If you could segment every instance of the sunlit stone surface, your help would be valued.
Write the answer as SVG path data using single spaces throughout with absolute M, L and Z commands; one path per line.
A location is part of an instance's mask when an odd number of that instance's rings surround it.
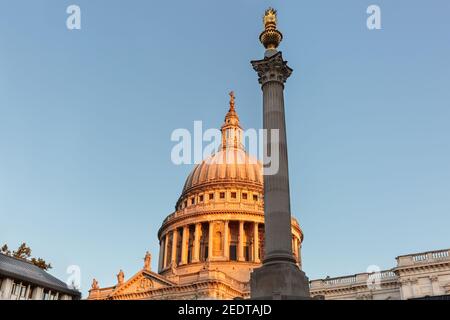
M 222 127 L 222 146 L 215 154 L 195 167 L 187 178 L 181 195 L 176 204 L 175 211 L 164 220 L 158 234 L 160 248 L 157 271 L 150 270 L 148 261 L 144 264 L 144 268 L 122 282 L 109 287 L 100 288 L 96 283 L 90 291 L 88 299 L 229 299 L 250 297 L 250 274 L 254 268 L 259 267 L 265 256 L 264 235 L 264 207 L 262 166 L 245 151 L 241 142 L 242 131 L 232 95 L 229 109 Z M 296 267 L 301 268 L 301 244 L 303 240 L 303 234 L 296 219 L 291 219 L 291 233 L 288 237 L 291 253 L 295 260 Z

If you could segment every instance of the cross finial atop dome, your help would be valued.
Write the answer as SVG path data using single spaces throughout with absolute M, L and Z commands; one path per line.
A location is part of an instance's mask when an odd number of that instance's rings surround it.
M 244 148 L 241 144 L 241 140 L 242 130 L 240 126 L 239 119 L 238 115 L 235 108 L 235 95 L 234 91 L 229 92 L 230 99 L 229 106 L 229 110 L 225 117 L 225 121 L 221 128 L 222 134 L 222 150 L 229 147 L 240 148 Z
M 225 122 L 223 126 L 232 125 L 239 126 L 239 118 L 236 111 L 235 100 L 235 95 L 234 91 L 231 91 L 229 94 L 230 98 L 229 105 L 229 110 L 225 117 Z
M 235 96 L 234 91 L 232 91 L 229 93 L 230 97 L 230 111 L 234 111 L 235 109 Z

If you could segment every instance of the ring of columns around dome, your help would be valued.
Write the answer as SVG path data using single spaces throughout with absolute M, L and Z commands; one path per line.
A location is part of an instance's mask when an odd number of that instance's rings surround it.
M 212 192 L 208 190 L 207 195 L 218 195 L 225 193 L 225 198 L 217 201 L 211 200 L 205 200 L 205 193 L 201 192 L 195 196 L 190 196 L 189 199 L 195 199 L 193 204 L 176 212 L 168 217 L 159 231 L 160 249 L 160 255 L 158 269 L 161 274 L 171 273 L 174 267 L 179 268 L 196 264 L 217 262 L 219 264 L 227 262 L 249 264 L 260 264 L 264 257 L 264 216 L 261 195 L 255 192 L 222 189 Z M 301 267 L 301 244 L 303 240 L 303 234 L 296 220 L 292 218 L 292 251 Z M 242 199 L 250 194 L 251 198 L 247 203 L 238 201 L 238 193 Z M 257 195 L 258 200 L 253 200 L 253 195 Z

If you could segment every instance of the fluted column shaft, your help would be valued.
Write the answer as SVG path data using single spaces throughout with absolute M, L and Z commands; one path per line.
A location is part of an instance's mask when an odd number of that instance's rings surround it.
M 265 254 L 264 263 L 283 261 L 295 262 L 292 252 L 291 221 L 287 143 L 286 132 L 284 102 L 284 84 L 293 71 L 287 66 L 287 62 L 283 61 L 281 53 L 279 52 L 262 60 L 252 62 L 253 67 L 258 74 L 263 94 L 263 127 L 266 131 L 264 146 L 265 164 L 264 169 L 264 192 L 265 234 Z M 278 141 L 272 140 L 271 135 L 278 130 Z M 271 164 L 266 163 L 270 158 Z
M 226 260 L 229 260 L 229 250 L 230 246 L 229 241 L 229 221 L 225 221 L 224 224 L 224 233 L 223 246 L 224 244 L 223 250 L 224 256 Z
M 302 270 L 302 245 L 300 241 L 298 249 L 298 254 L 299 266 Z
M 189 232 L 189 228 L 188 226 L 184 226 L 183 229 L 182 237 L 181 256 L 181 264 L 187 264 L 188 256 L 188 246 Z
M 239 221 L 239 234 L 238 253 L 238 261 L 245 261 L 244 250 L 244 221 Z
M 194 241 L 194 249 L 192 262 L 194 263 L 199 262 L 200 258 L 200 241 L 201 227 L 201 223 L 197 223 L 195 226 Z
M 163 266 L 164 250 L 164 243 L 165 237 L 161 237 L 160 244 L 159 254 L 158 267 L 158 271 L 162 270 Z
M 296 258 L 298 264 L 298 240 L 294 235 L 293 240 L 292 249 L 294 257 Z
M 291 223 L 290 202 L 287 153 L 285 120 L 284 111 L 283 84 L 275 81 L 267 82 L 263 87 L 263 101 L 264 107 L 263 128 L 268 130 L 267 143 L 264 144 L 268 151 L 278 147 L 279 160 L 278 171 L 275 175 L 264 175 L 265 206 L 266 250 L 266 261 L 292 258 L 291 235 Z M 278 143 L 271 140 L 271 130 L 279 129 L 279 139 Z
M 259 225 L 256 221 L 254 224 L 253 238 L 254 236 L 254 252 L 253 256 L 254 258 L 254 262 L 258 263 L 260 262 L 259 251 L 259 232 L 258 227 L 259 229 Z
M 208 260 L 212 261 L 213 251 L 213 222 L 210 222 L 209 225 L 209 232 L 208 251 Z
M 265 255 L 262 267 L 254 270 L 251 275 L 251 299 L 309 299 L 310 295 L 309 288 L 309 282 L 304 273 L 299 268 L 293 255 L 289 184 L 288 161 L 284 103 L 284 84 L 291 74 L 292 70 L 283 59 L 281 53 L 274 48 L 266 50 L 264 59 L 251 62 L 254 69 L 257 72 L 263 93 L 263 127 L 265 131 L 264 144 L 264 204 L 265 226 Z M 268 9 L 264 21 L 276 21 L 276 13 Z M 278 139 L 271 140 L 273 131 L 278 134 Z
M 174 229 L 172 233 L 172 249 L 171 258 L 171 262 L 173 266 L 176 266 L 177 254 L 177 249 L 178 233 L 177 229 Z
M 166 233 L 164 243 L 164 248 L 163 265 L 163 270 L 166 266 L 167 268 L 168 260 L 168 253 L 169 237 L 169 233 Z

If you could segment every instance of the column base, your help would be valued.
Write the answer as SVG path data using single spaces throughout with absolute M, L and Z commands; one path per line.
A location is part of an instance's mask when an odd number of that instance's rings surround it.
M 250 281 L 251 287 L 251 299 L 258 300 L 309 300 L 310 299 L 309 281 L 304 272 L 295 264 L 287 262 L 273 262 L 269 264 L 265 264 L 260 268 L 256 269 L 252 272 Z

